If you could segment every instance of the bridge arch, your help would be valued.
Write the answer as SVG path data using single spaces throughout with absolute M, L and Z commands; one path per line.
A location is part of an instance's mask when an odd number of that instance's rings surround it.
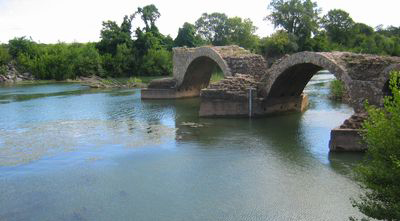
M 329 70 L 335 77 L 343 82 L 348 91 L 350 88 L 350 83 L 351 79 L 348 75 L 345 68 L 336 62 L 332 57 L 331 53 L 300 52 L 290 56 L 285 57 L 271 67 L 263 79 L 263 85 L 261 88 L 261 93 L 267 98 L 275 98 L 293 96 L 300 96 L 302 93 L 305 87 L 314 74 L 321 70 Z
M 371 105 L 382 106 L 385 93 L 384 88 L 391 70 L 399 68 L 400 57 L 392 57 L 362 54 L 358 54 L 346 52 L 301 52 L 283 58 L 271 67 L 263 78 L 259 88 L 259 93 L 267 99 L 273 100 L 275 98 L 299 96 L 308 82 L 314 74 L 320 70 L 327 70 L 334 74 L 336 78 L 342 81 L 349 95 L 350 104 L 356 112 L 364 111 L 364 103 L 367 99 Z
M 211 47 L 201 47 L 197 48 L 178 48 L 174 49 L 174 56 L 173 60 L 174 64 L 174 69 L 173 71 L 174 77 L 177 81 L 177 90 L 194 90 L 199 91 L 203 88 L 207 87 L 209 83 L 212 73 L 215 67 L 219 67 L 225 76 L 232 76 L 231 70 L 226 62 L 220 54 L 215 50 Z

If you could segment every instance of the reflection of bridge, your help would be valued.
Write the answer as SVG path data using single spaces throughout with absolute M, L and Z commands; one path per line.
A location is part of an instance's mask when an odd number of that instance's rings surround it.
M 385 95 L 388 91 L 388 80 L 390 71 L 394 69 L 400 69 L 400 58 L 342 52 L 302 52 L 285 57 L 276 62 L 268 70 L 266 62 L 262 56 L 254 54 L 237 46 L 218 47 L 175 48 L 173 60 L 173 78 L 151 81 L 148 89 L 142 89 L 142 99 L 154 99 L 177 98 L 200 96 L 202 100 L 200 110 L 200 116 L 232 116 L 249 115 L 262 115 L 287 111 L 303 111 L 308 103 L 307 98 L 303 93 L 303 89 L 314 74 L 321 70 L 328 70 L 344 83 L 350 99 L 350 104 L 354 109 L 356 113 L 362 112 L 364 103 L 367 99 L 370 104 L 381 106 Z M 211 76 L 216 65 L 221 69 L 226 79 L 216 84 L 209 84 Z M 256 90 L 250 98 L 246 95 L 250 86 Z

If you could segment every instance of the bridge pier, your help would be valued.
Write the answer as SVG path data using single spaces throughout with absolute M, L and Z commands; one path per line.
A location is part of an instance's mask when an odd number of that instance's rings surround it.
M 224 98 L 224 95 L 219 97 L 211 94 L 214 93 L 221 93 L 218 91 L 202 90 L 201 95 L 201 100 L 200 109 L 199 113 L 200 117 L 226 117 L 235 116 L 239 117 L 256 116 L 261 116 L 270 115 L 289 112 L 301 112 L 305 110 L 308 106 L 308 97 L 305 93 L 297 97 L 289 97 L 280 99 L 266 100 L 258 98 L 253 99 L 252 108 L 249 107 L 249 101 L 248 97 L 237 96 L 235 97 L 233 96 L 229 99 Z M 253 111 L 250 115 L 249 111 Z
M 345 120 L 341 126 L 331 130 L 329 145 L 330 151 L 341 152 L 355 152 L 364 151 L 368 148 L 364 142 L 363 144 L 362 138 L 360 134 L 360 130 L 362 126 L 363 121 L 367 118 L 367 113 L 354 113 L 350 118 Z
M 361 152 L 367 150 L 366 145 L 362 143 L 362 138 L 359 133 L 359 129 L 343 128 L 338 127 L 332 130 L 331 131 L 330 137 L 329 146 L 330 151 L 339 152 Z
M 174 88 L 172 89 L 162 89 L 146 88 L 141 90 L 141 99 L 178 99 L 183 98 L 198 97 L 201 91 L 197 90 L 178 90 Z

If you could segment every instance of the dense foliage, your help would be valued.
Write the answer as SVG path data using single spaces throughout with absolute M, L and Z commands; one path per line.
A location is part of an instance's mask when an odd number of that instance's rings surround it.
M 275 28 L 281 27 L 290 34 L 292 34 L 297 37 L 298 46 L 300 50 L 306 50 L 310 49 L 308 42 L 312 34 L 318 32 L 318 26 L 320 9 L 318 8 L 316 3 L 309 0 L 300 1 L 302 0 L 272 0 L 269 7 L 273 12 L 265 18 L 270 21 L 274 24 Z
M 383 109 L 367 105 L 368 119 L 363 123 L 362 134 L 363 138 L 368 146 L 367 158 L 363 164 L 358 168 L 357 173 L 358 177 L 361 182 L 361 186 L 365 191 L 358 201 L 353 200 L 353 205 L 358 208 L 361 212 L 370 217 L 381 220 L 400 220 L 400 126 L 400 75 L 398 72 L 392 74 L 390 85 L 392 96 L 385 98 Z
M 400 56 L 400 27 L 395 27 L 391 26 L 386 28 L 379 26 L 375 29 L 365 24 L 354 22 L 348 13 L 339 9 L 330 10 L 327 14 L 321 17 L 317 3 L 310 0 L 274 0 L 268 5 L 272 12 L 266 18 L 277 28 L 281 28 L 277 32 L 286 32 L 291 38 L 291 44 L 295 43 L 298 51 L 345 51 L 396 56 Z M 276 55 L 276 48 L 287 48 L 287 50 L 277 50 L 278 55 L 284 53 L 293 53 L 293 47 L 287 47 L 287 41 L 281 41 L 283 35 L 279 38 L 275 34 L 260 41 L 259 48 L 263 48 L 261 51 L 264 56 Z
M 124 16 L 122 23 L 119 24 L 113 21 L 105 21 L 101 30 L 100 35 L 101 40 L 97 43 L 75 43 L 69 44 L 60 42 L 56 44 L 39 44 L 25 37 L 15 38 L 9 41 L 8 45 L 1 45 L 0 50 L 0 71 L 4 72 L 4 66 L 12 59 L 18 63 L 18 70 L 30 72 L 38 79 L 53 79 L 60 80 L 71 79 L 81 76 L 98 75 L 100 76 L 123 77 L 143 75 L 169 75 L 172 71 L 172 55 L 171 51 L 174 42 L 172 38 L 161 34 L 155 24 L 160 15 L 157 8 L 153 5 L 149 5 L 142 8 L 139 7 L 134 14 Z M 132 24 L 135 19 L 139 14 L 146 27 L 142 28 L 137 27 L 134 31 Z
M 400 27 L 387 27 L 379 26 L 374 29 L 365 24 L 355 22 L 346 11 L 335 9 L 322 16 L 318 5 L 310 0 L 272 0 L 269 5 L 271 13 L 265 18 L 279 29 L 268 37 L 260 38 L 255 34 L 256 28 L 250 19 L 244 19 L 237 17 L 229 17 L 223 13 L 203 13 L 194 24 L 186 22 L 179 29 L 177 37 L 173 39 L 160 33 L 156 24 L 161 15 L 155 4 L 137 8 L 133 14 L 124 16 L 121 24 L 114 21 L 103 21 L 100 33 L 100 41 L 96 43 L 73 43 L 41 44 L 34 42 L 31 38 L 21 37 L 12 39 L 6 44 L 0 45 L 0 73 L 5 73 L 6 65 L 12 60 L 18 64 L 18 70 L 32 72 L 38 79 L 56 79 L 60 80 L 95 74 L 104 77 L 157 76 L 164 75 L 170 75 L 172 71 L 172 47 L 195 47 L 205 45 L 214 45 L 218 46 L 235 44 L 267 57 L 269 62 L 284 55 L 301 51 L 349 51 L 359 53 L 365 53 L 400 56 Z
M 196 21 L 195 26 L 197 31 L 200 36 L 206 43 L 218 46 L 226 45 L 235 44 L 248 49 L 255 49 L 257 45 L 257 41 L 258 37 L 254 34 L 256 30 L 256 28 L 250 19 L 242 19 L 238 17 L 233 17 L 229 18 L 226 14 L 222 13 L 213 13 L 211 14 L 203 13 L 201 17 Z

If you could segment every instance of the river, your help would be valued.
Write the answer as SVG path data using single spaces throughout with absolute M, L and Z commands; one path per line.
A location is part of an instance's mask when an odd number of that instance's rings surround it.
M 0 220 L 43 220 L 230 220 L 344 220 L 353 215 L 361 215 L 351 205 L 349 198 L 357 196 L 360 190 L 352 177 L 352 167 L 362 159 L 362 154 L 340 153 L 329 153 L 328 145 L 331 129 L 341 124 L 354 111 L 347 105 L 328 100 L 328 83 L 334 78 L 331 74 L 324 72 L 314 76 L 305 89 L 310 99 L 310 107 L 304 113 L 249 119 L 204 119 L 198 117 L 199 99 L 140 101 L 140 90 L 95 90 L 76 84 L 52 84 L 0 87 Z

